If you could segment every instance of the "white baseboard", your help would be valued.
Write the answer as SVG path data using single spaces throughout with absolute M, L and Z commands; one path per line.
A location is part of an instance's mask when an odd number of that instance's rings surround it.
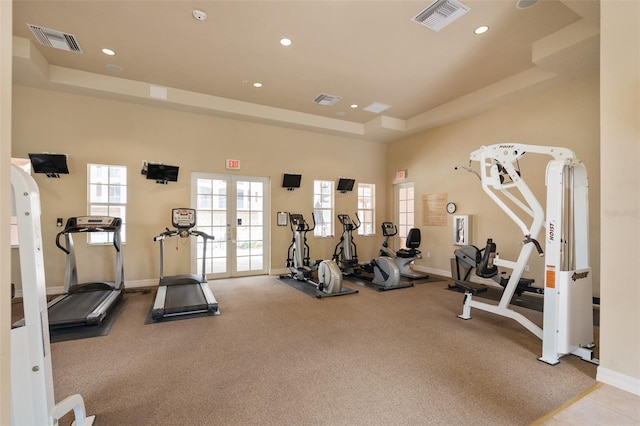
M 440 270 L 435 268 L 427 267 L 419 265 L 411 265 L 411 269 L 416 271 L 419 272 L 427 274 L 433 274 L 445 277 L 451 277 L 451 271 L 444 270 Z
M 149 287 L 157 287 L 159 280 L 157 279 L 145 279 L 147 280 L 125 281 L 125 289 L 129 289 Z M 64 286 L 52 286 L 46 288 L 46 296 L 58 295 L 62 294 L 64 290 Z M 22 298 L 23 294 L 22 289 L 16 289 L 15 298 Z
M 148 279 L 144 280 L 126 281 L 125 282 L 125 289 L 143 288 L 148 287 L 157 287 L 159 282 L 159 279 Z
M 597 370 L 596 380 L 634 394 L 640 396 L 640 379 L 625 375 L 621 373 L 599 366 Z
M 46 290 L 46 294 L 47 296 L 58 295 L 63 293 L 64 287 L 62 286 L 56 286 L 54 287 L 47 287 Z M 21 288 L 20 289 L 16 289 L 15 296 L 15 298 L 22 298 L 23 296 L 23 292 Z

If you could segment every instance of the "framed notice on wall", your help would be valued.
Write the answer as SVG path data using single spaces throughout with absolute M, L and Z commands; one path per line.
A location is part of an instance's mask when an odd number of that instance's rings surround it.
M 277 226 L 287 226 L 288 222 L 287 217 L 288 219 L 288 213 L 286 212 L 277 212 Z
M 422 196 L 422 224 L 425 226 L 446 226 L 447 220 L 446 210 L 447 198 L 448 197 L 447 193 L 435 193 L 433 194 L 426 194 Z
M 455 215 L 453 218 L 453 245 L 469 245 L 469 215 Z

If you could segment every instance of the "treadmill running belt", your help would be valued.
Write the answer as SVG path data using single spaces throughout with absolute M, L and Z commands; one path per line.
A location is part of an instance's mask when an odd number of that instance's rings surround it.
M 193 284 L 189 284 L 173 285 L 167 286 L 167 291 L 164 309 L 165 314 L 171 314 L 185 312 L 199 311 L 201 310 L 206 311 L 208 307 L 206 299 L 198 282 Z
M 107 296 L 111 294 L 113 290 L 102 290 L 98 291 L 93 291 L 69 294 L 63 299 L 48 309 L 49 322 L 51 327 L 74 325 L 80 325 L 84 324 L 87 317 Z

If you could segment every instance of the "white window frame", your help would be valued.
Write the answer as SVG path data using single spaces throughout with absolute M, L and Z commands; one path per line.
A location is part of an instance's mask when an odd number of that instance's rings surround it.
M 399 248 L 406 248 L 406 240 L 409 230 L 414 227 L 415 197 L 414 182 L 408 182 L 396 185 L 396 209 L 398 232 L 397 238 L 398 237 L 400 241 Z
M 18 230 L 17 217 L 13 215 L 10 218 L 10 223 L 11 227 L 10 231 L 11 241 L 11 248 L 19 248 L 19 239 Z M 21 158 L 11 158 L 11 163 L 20 167 L 28 173 L 31 174 L 31 163 L 29 159 Z
M 107 216 L 118 217 L 122 219 L 121 238 L 122 245 L 126 242 L 126 215 L 127 193 L 127 167 L 122 165 L 114 165 L 90 163 L 87 166 L 87 200 L 88 204 L 87 211 L 89 216 Z M 112 233 L 96 232 L 87 233 L 87 243 L 91 245 L 102 245 L 113 244 L 113 237 Z M 92 186 L 106 186 L 107 196 L 107 201 L 96 201 L 92 200 Z M 106 182 L 102 181 L 92 181 L 92 167 L 108 167 Z M 119 202 L 111 201 L 110 196 L 113 187 L 120 187 L 124 188 L 124 194 L 123 199 Z M 116 182 L 112 182 L 111 173 L 111 168 L 120 168 L 124 170 L 124 181 Z M 96 210 L 104 210 L 106 209 L 105 214 L 96 213 Z
M 358 214 L 361 225 L 357 230 L 357 234 L 363 236 L 371 236 L 376 234 L 375 209 L 375 184 L 362 183 L 358 183 L 357 193 L 358 195 Z
M 313 209 L 314 219 L 316 223 L 314 231 L 314 237 L 325 238 L 329 238 L 334 237 L 334 213 L 335 205 L 334 182 L 327 180 L 314 180 Z

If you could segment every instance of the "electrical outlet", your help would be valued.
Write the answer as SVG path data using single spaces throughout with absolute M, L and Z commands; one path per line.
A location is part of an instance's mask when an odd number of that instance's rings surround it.
M 530 269 L 529 265 L 525 265 L 524 271 L 525 270 L 527 273 Z
M 426 252 L 426 257 L 429 258 L 430 258 L 430 252 Z

